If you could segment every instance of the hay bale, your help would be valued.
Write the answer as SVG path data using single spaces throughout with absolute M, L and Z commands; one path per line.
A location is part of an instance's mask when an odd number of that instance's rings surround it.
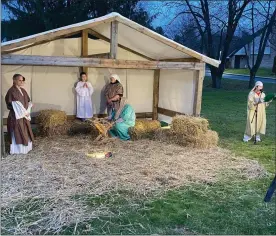
M 174 133 L 172 129 L 168 129 L 161 128 L 157 129 L 154 133 L 154 140 L 160 141 L 168 143 L 176 143 L 176 140 L 173 140 L 176 138 L 176 134 Z
M 181 134 L 174 131 L 176 130 L 170 129 L 161 129 L 163 128 L 156 130 L 154 135 L 154 139 L 160 141 L 170 144 L 174 143 L 179 145 L 182 146 L 188 147 L 205 149 L 215 147 L 218 145 L 218 140 L 219 140 L 217 132 L 211 130 L 207 130 L 206 133 L 202 133 L 196 136 L 194 136 L 186 134 Z
M 48 109 L 49 110 L 44 110 L 40 111 L 36 119 L 38 125 L 39 133 L 46 136 L 58 135 L 62 135 L 67 133 L 70 124 L 67 121 L 67 116 L 65 112 L 64 111 Z
M 67 116 L 65 112 L 64 111 L 48 109 L 48 110 L 41 110 L 36 118 L 38 124 L 44 127 L 51 127 L 65 124 L 67 120 Z
M 39 131 L 42 136 L 52 136 L 67 135 L 68 133 L 68 131 L 71 125 L 71 122 L 67 122 L 69 121 L 65 122 L 63 125 L 59 125 L 50 127 L 43 128 L 45 129 L 40 129 Z
M 129 128 L 128 132 L 129 132 L 131 139 L 131 140 L 135 140 L 147 138 L 151 138 L 154 136 L 154 132 L 160 128 L 161 126 L 160 122 L 156 120 L 150 120 L 142 119 L 140 120 L 136 120 L 135 125 L 134 127 Z
M 200 148 L 204 149 L 209 148 L 216 147 L 218 143 L 218 136 L 217 132 L 211 130 L 207 130 L 207 132 L 206 133 L 202 133 L 197 136 L 187 135 L 176 135 L 176 138 L 173 139 L 176 140 L 176 143 L 182 146 L 190 147 L 195 148 Z
M 179 115 L 174 117 L 173 116 L 172 125 L 172 129 L 178 134 L 188 134 L 192 136 L 198 136 L 203 134 L 207 132 L 209 124 L 208 120 L 200 117 L 187 116 L 183 115 Z
M 83 134 L 87 135 L 88 134 L 93 136 L 98 136 L 99 134 L 99 133 L 96 128 L 91 124 L 93 123 L 87 122 L 73 121 L 68 131 L 68 134 L 72 136 L 73 135 L 78 135 Z

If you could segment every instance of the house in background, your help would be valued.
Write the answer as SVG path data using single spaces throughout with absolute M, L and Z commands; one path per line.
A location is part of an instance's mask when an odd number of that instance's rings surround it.
M 260 41 L 261 36 L 259 36 L 254 39 L 254 52 L 253 51 L 253 39 L 252 41 L 241 48 L 232 52 L 228 57 L 227 59 L 226 68 L 235 68 L 233 69 L 247 68 L 247 54 L 249 57 L 250 66 L 252 64 L 253 54 L 254 53 L 254 62 L 256 59 L 259 47 Z M 265 49 L 263 58 L 260 67 L 263 68 L 272 68 L 273 66 L 274 58 L 276 55 L 276 51 L 275 47 L 272 46 L 269 41 L 268 41 Z M 271 38 L 276 37 L 276 33 L 275 33 L 271 35 Z M 246 46 L 246 51 L 245 49 Z

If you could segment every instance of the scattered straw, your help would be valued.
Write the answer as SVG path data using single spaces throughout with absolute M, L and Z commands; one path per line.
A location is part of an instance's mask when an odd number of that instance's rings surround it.
M 161 127 L 160 121 L 152 120 L 140 119 L 142 120 L 136 120 L 135 125 L 134 127 L 130 127 L 129 129 L 129 133 L 132 140 L 136 140 L 145 138 L 149 138 L 153 136 L 155 131 Z
M 162 142 L 147 140 L 130 141 L 124 142 L 117 139 L 106 139 L 101 142 L 93 142 L 90 136 L 77 136 L 73 137 L 62 136 L 47 138 L 38 138 L 34 144 L 34 148 L 29 154 L 9 156 L 3 159 L 1 164 L 2 178 L 1 198 L 3 210 L 8 212 L 3 215 L 10 220 L 15 220 L 14 214 L 19 215 L 18 219 L 22 220 L 12 230 L 8 224 L 3 226 L 11 230 L 13 234 L 35 234 L 46 231 L 59 233 L 63 226 L 67 226 L 73 223 L 82 222 L 103 215 L 112 216 L 113 213 L 108 211 L 103 204 L 90 209 L 85 202 L 91 195 L 95 196 L 120 190 L 129 190 L 134 193 L 146 195 L 150 193 L 164 191 L 193 183 L 204 183 L 211 184 L 217 181 L 222 173 L 227 173 L 231 176 L 239 175 L 246 179 L 262 177 L 265 172 L 258 162 L 231 156 L 230 152 L 218 148 L 206 150 L 183 147 L 173 144 L 166 145 Z M 30 201 L 27 199 L 41 199 L 45 202 L 40 204 L 43 209 L 34 210 L 39 216 L 40 221 L 23 221 L 27 218 L 20 218 L 20 213 L 24 214 L 23 210 L 15 210 L 18 202 Z M 112 151 L 113 158 L 103 159 L 88 158 L 85 153 L 102 152 Z M 74 195 L 84 196 L 84 200 L 75 200 Z

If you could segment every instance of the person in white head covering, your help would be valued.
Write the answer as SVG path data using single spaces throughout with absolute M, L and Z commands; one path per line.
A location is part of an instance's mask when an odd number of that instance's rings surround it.
M 109 130 L 109 134 L 113 137 L 118 137 L 122 140 L 130 140 L 130 136 L 128 131 L 130 127 L 131 127 L 135 126 L 135 122 L 136 118 L 135 112 L 132 106 L 128 103 L 126 98 L 122 97 L 120 101 L 120 105 L 118 110 L 115 113 L 114 110 L 111 119 L 114 123 L 113 127 Z
M 257 81 L 255 84 L 254 88 L 249 92 L 247 104 L 247 122 L 243 140 L 244 142 L 248 142 L 255 134 L 256 132 L 256 141 L 259 142 L 261 141 L 260 136 L 260 134 L 265 134 L 266 128 L 266 107 L 270 104 L 266 102 L 264 102 L 265 95 L 266 94 L 262 92 L 263 88 L 263 84 L 261 81 Z M 257 129 L 255 133 L 256 119 L 256 115 L 255 113 L 257 109 Z
M 123 92 L 123 87 L 121 83 L 120 84 L 120 79 L 118 75 L 116 74 L 111 74 L 110 79 L 110 83 L 106 86 L 105 91 L 105 95 L 107 102 L 107 108 L 109 116 L 114 110 L 115 112 L 119 109 L 120 105 L 120 101 L 124 91 Z

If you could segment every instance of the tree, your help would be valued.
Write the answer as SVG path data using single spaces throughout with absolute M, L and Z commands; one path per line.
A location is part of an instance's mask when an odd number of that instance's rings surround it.
M 160 26 L 159 26 L 154 29 L 153 30 L 157 33 L 166 37 L 167 37 L 167 36 L 162 27 Z
M 223 73 L 225 69 L 226 60 L 229 53 L 230 46 L 240 20 L 247 6 L 251 0 L 228 0 L 228 2 L 220 1 L 203 0 L 195 1 L 184 0 L 181 2 L 176 2 L 167 4 L 167 5 L 172 4 L 178 5 L 181 9 L 179 13 L 177 13 L 175 18 L 182 15 L 188 14 L 192 16 L 197 26 L 199 32 L 203 40 L 204 47 L 206 51 L 206 55 L 212 58 L 219 59 L 222 61 L 218 68 L 212 66 L 210 67 L 212 79 L 212 87 L 217 88 L 221 88 L 221 81 Z M 218 42 L 214 40 L 214 35 L 218 35 L 219 40 Z
M 273 66 L 272 69 L 272 73 L 276 75 L 276 56 L 274 56 Z
M 153 29 L 151 25 L 152 19 L 155 17 L 150 17 L 144 9 L 138 6 L 139 0 L 131 0 L 127 1 L 123 0 L 101 0 L 99 5 L 99 0 L 3 0 L 2 4 L 9 14 L 9 18 L 2 21 L 2 40 L 10 40 L 38 33 L 60 27 L 87 20 L 93 18 L 102 16 L 115 11 L 130 19 L 147 27 Z
M 271 34 L 271 36 L 269 40 L 270 45 L 273 50 L 276 51 L 276 22 L 274 22 L 273 28 Z
M 195 22 L 194 23 L 193 19 L 187 20 L 186 16 L 185 18 L 181 19 L 180 27 L 179 25 L 178 28 L 178 32 L 175 32 L 174 41 L 175 41 L 185 46 L 197 51 L 203 52 L 203 47 L 201 37 L 198 31 Z
M 254 87 L 256 74 L 261 64 L 264 54 L 266 46 L 267 47 L 269 40 L 271 34 L 276 20 L 276 8 L 272 7 L 273 2 L 271 0 L 264 3 L 257 2 L 258 6 L 256 7 L 254 2 L 252 2 L 251 7 L 249 19 L 251 23 L 251 29 L 253 36 L 258 28 L 261 33 L 259 37 L 254 37 L 251 44 L 247 45 L 244 47 L 247 57 L 247 65 L 249 69 L 250 73 L 249 88 Z M 263 21 L 259 18 L 264 18 Z

